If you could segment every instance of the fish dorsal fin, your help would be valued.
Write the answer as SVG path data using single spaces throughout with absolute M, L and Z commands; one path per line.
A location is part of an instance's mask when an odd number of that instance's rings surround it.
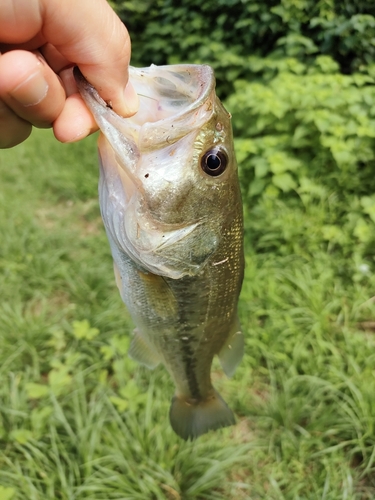
M 226 375 L 229 377 L 233 376 L 234 373 L 243 356 L 244 352 L 244 337 L 241 330 L 238 318 L 236 318 L 227 341 L 218 354 L 219 359 L 222 367 Z

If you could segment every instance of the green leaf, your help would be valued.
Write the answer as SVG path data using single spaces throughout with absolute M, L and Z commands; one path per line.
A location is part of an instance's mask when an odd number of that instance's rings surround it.
M 260 179 L 266 176 L 269 171 L 269 164 L 267 160 L 261 157 L 256 157 L 258 158 L 254 158 L 253 163 L 255 167 L 255 177 L 259 179 Z
M 129 405 L 128 401 L 122 398 L 115 396 L 111 396 L 109 399 L 116 407 L 119 412 L 123 412 L 124 411 L 128 408 Z
M 47 427 L 49 419 L 53 412 L 53 408 L 50 406 L 46 406 L 41 408 L 34 408 L 31 413 L 31 423 L 34 434 L 38 440 L 47 430 Z
M 66 366 L 57 360 L 53 360 L 53 364 L 51 361 L 51 366 L 55 367 L 49 372 L 48 377 L 48 381 L 52 391 L 56 396 L 62 393 L 71 386 L 72 381 L 72 377 L 69 372 L 70 368 Z
M 322 228 L 323 238 L 326 240 L 333 242 L 339 243 L 341 244 L 345 242 L 345 235 L 341 228 L 337 226 L 333 225 L 324 225 Z
M 116 351 L 113 346 L 105 345 L 100 347 L 100 352 L 103 356 L 103 358 L 105 361 L 109 361 L 115 355 Z
M 374 228 L 369 225 L 371 224 L 366 223 L 366 221 L 361 218 L 357 222 L 355 227 L 353 233 L 359 240 L 361 242 L 365 243 L 370 242 L 373 237 L 374 239 Z
M 297 184 L 289 173 L 280 173 L 282 174 L 274 175 L 272 179 L 273 184 L 284 192 L 287 192 L 297 187 Z
M 81 321 L 73 321 L 73 336 L 76 338 L 82 340 L 80 339 L 92 340 L 100 333 L 98 328 L 91 328 L 88 320 L 83 320 Z
M 128 351 L 130 344 L 130 337 L 127 335 L 116 335 L 111 338 L 110 342 L 113 347 L 115 350 L 115 352 L 117 352 L 121 355 L 126 355 Z
M 25 444 L 30 440 L 32 439 L 33 435 L 33 434 L 30 430 L 26 429 L 16 429 L 11 432 L 9 436 L 11 440 L 17 441 L 20 444 Z
M 61 351 L 62 350 L 66 347 L 66 343 L 64 331 L 62 330 L 56 330 L 51 333 L 51 337 L 49 341 L 48 339 L 47 345 L 51 346 L 52 347 L 57 351 Z
M 266 184 L 265 180 L 261 179 L 255 179 L 250 185 L 249 191 L 248 192 L 249 196 L 254 196 L 258 195 L 263 192 L 264 188 L 265 188 Z
M 329 56 L 323 55 L 319 55 L 321 56 L 316 57 L 315 62 L 316 66 L 324 73 L 335 73 L 339 70 L 339 66 L 337 62 L 332 58 Z
M 368 214 L 374 223 L 375 221 L 375 196 L 365 196 L 360 199 L 360 200 L 364 213 Z
M 29 398 L 34 399 L 39 399 L 44 397 L 48 395 L 49 391 L 49 390 L 48 386 L 42 384 L 32 383 L 27 383 L 26 386 L 26 391 Z
M 270 165 L 270 170 L 275 174 L 281 174 L 289 170 L 290 171 L 295 170 L 300 167 L 301 163 L 298 159 L 288 156 L 284 151 L 278 151 L 268 156 L 268 160 Z
M 15 494 L 16 492 L 17 491 L 13 488 L 9 487 L 5 487 L 0 485 L 0 500 L 11 500 Z

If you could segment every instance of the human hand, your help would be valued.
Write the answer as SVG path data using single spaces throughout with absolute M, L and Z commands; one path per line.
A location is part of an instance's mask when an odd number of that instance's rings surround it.
M 0 0 L 0 148 L 12 147 L 24 141 L 30 134 L 33 126 L 44 128 L 52 127 L 56 138 L 63 142 L 73 142 L 85 137 L 97 129 L 96 123 L 78 93 L 72 73 L 73 66 L 77 64 L 85 77 L 98 91 L 103 99 L 110 102 L 114 110 L 122 116 L 132 116 L 138 109 L 138 98 L 128 79 L 128 67 L 130 56 L 130 40 L 126 28 L 105 0 Z

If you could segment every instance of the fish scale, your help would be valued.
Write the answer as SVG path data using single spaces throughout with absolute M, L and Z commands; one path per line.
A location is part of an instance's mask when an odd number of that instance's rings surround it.
M 75 68 L 75 76 L 79 90 L 101 131 L 99 142 L 100 166 L 99 198 L 102 216 L 113 256 L 116 280 L 122 299 L 128 308 L 136 327 L 129 351 L 131 357 L 150 368 L 162 363 L 172 377 L 176 388 L 169 414 L 171 424 L 176 433 L 184 439 L 195 438 L 202 434 L 235 423 L 234 415 L 212 385 L 210 372 L 213 359 L 217 354 L 226 375 L 231 376 L 243 356 L 244 341 L 237 316 L 237 305 L 244 272 L 242 207 L 229 113 L 224 108 L 215 94 L 215 80 L 211 67 L 196 65 L 175 65 L 137 69 L 130 67 L 130 79 L 140 98 L 140 111 L 132 118 L 122 118 L 106 105 L 95 90 Z

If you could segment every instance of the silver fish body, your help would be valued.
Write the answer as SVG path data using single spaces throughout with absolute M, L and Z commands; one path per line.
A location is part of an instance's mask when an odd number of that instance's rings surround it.
M 119 116 L 101 99 L 95 89 L 75 70 L 76 81 L 81 94 L 101 129 L 99 148 L 101 171 L 99 187 L 100 207 L 114 261 L 116 280 L 122 299 L 128 308 L 136 326 L 129 353 L 132 357 L 151 368 L 162 362 L 175 382 L 176 389 L 170 412 L 171 424 L 176 433 L 185 439 L 196 437 L 210 430 L 233 424 L 235 420 L 232 412 L 212 386 L 210 374 L 213 357 L 217 354 L 227 375 L 231 376 L 242 357 L 244 343 L 237 316 L 237 305 L 244 271 L 242 205 L 229 115 L 216 96 L 213 71 L 209 66 L 175 65 L 130 70 L 130 79 L 139 96 L 140 108 L 136 116 L 126 119 Z

